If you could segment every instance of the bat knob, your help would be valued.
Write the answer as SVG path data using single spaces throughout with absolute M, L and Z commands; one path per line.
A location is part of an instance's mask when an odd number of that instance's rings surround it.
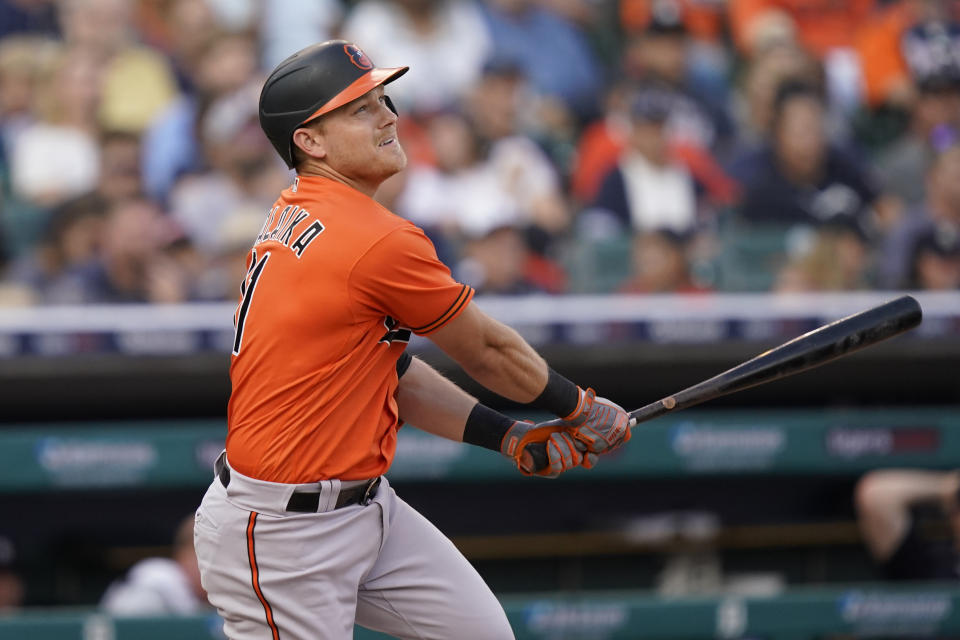
M 545 443 L 534 443 L 527 445 L 526 450 L 530 455 L 533 462 L 533 467 L 526 470 L 530 473 L 535 473 L 547 468 L 550 464 Z
M 661 400 L 661 402 L 666 409 L 671 410 L 675 407 L 677 403 L 674 397 L 670 396 Z

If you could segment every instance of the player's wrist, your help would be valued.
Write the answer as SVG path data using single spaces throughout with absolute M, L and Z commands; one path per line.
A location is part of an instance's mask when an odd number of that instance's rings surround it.
M 502 443 L 506 434 L 514 424 L 515 420 L 478 402 L 470 412 L 465 425 L 463 435 L 463 442 L 482 447 L 498 452 L 502 452 Z
M 548 367 L 548 379 L 542 392 L 529 405 L 551 413 L 562 418 L 574 415 L 578 410 L 583 400 L 584 394 L 583 390 L 577 385 L 552 369 Z

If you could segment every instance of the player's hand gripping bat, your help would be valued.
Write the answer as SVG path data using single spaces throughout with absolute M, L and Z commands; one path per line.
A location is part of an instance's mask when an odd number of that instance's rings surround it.
M 919 303 L 912 296 L 903 296 L 894 300 L 825 325 L 782 344 L 713 377 L 631 412 L 630 416 L 636 423 L 648 421 L 674 411 L 697 405 L 706 401 L 808 370 L 905 332 L 920 324 L 923 315 Z M 531 454 L 538 470 L 547 463 L 543 445 L 530 445 L 527 449 Z

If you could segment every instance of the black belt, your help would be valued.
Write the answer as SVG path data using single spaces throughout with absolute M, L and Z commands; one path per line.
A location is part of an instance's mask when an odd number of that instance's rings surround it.
M 368 505 L 376 495 L 381 480 L 379 476 L 361 485 L 341 490 L 338 495 L 334 510 L 354 504 Z M 298 492 L 292 494 L 286 506 L 286 511 L 314 513 L 318 511 L 321 492 Z M 221 457 L 217 462 L 216 473 L 225 488 L 230 484 L 230 470 Z

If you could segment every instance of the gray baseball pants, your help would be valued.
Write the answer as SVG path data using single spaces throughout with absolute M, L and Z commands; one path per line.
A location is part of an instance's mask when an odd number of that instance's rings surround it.
M 196 512 L 195 545 L 203 585 L 210 601 L 223 617 L 225 634 L 232 640 L 344 640 L 353 637 L 354 623 L 401 638 L 423 640 L 502 640 L 514 637 L 501 605 L 469 562 L 439 530 L 395 494 L 384 477 L 372 502 L 331 509 L 340 491 L 356 484 L 331 480 L 303 485 L 272 483 L 248 478 L 231 469 L 228 487 L 215 477 Z M 317 513 L 287 512 L 289 498 L 295 490 L 320 493 Z

